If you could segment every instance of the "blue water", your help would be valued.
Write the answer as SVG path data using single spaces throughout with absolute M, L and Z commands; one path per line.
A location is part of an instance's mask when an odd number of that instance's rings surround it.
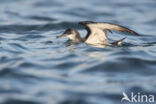
M 146 94 L 152 94 L 156 96 L 156 0 L 76 0 L 0 0 L 0 104 L 121 104 L 122 93 L 125 92 L 129 95 L 132 92 Z M 72 27 L 77 29 L 85 37 L 86 31 L 76 23 L 78 22 L 87 20 L 101 22 L 109 22 L 126 26 L 139 33 L 141 36 L 134 36 L 115 33 L 109 34 L 109 38 L 114 41 L 122 38 L 127 37 L 124 41 L 122 46 L 116 47 L 96 48 L 98 47 L 89 46 L 83 43 L 68 46 L 67 39 L 56 39 L 56 36 L 60 35 L 66 29 Z

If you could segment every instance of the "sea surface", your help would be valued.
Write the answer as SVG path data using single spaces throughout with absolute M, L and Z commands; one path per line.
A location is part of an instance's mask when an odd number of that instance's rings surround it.
M 123 96 L 123 92 L 127 94 L 129 98 L 132 92 L 138 95 L 146 94 L 147 96 L 151 95 L 155 96 L 155 103 L 151 104 L 156 104 L 156 0 L 0 0 L 0 104 L 134 104 L 131 102 L 126 101 L 120 102 Z M 86 21 L 107 22 L 113 23 L 125 26 L 139 33 L 141 36 L 136 36 L 115 32 L 108 34 L 110 41 L 114 41 L 126 37 L 126 38 L 121 46 L 108 46 L 104 48 L 94 47 L 83 43 L 72 45 L 64 38 L 56 39 L 56 36 L 60 35 L 68 28 L 75 28 L 80 32 L 82 37 L 87 33 L 85 29 L 77 24 L 80 21 Z M 148 104 L 145 101 L 137 104 Z

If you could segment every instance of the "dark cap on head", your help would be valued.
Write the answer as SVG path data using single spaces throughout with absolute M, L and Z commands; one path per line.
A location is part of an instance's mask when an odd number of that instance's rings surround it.
M 72 28 L 69 28 L 65 30 L 64 34 L 71 34 L 73 30 Z
M 66 29 L 64 33 L 62 35 L 55 37 L 58 38 L 65 37 L 72 34 L 73 36 L 75 32 L 76 33 L 78 32 L 76 30 L 72 28 L 67 28 L 69 29 Z

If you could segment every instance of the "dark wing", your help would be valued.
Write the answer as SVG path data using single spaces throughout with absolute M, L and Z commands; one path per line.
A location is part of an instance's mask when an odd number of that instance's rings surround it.
M 101 22 L 97 23 L 99 22 L 84 21 L 81 22 L 79 22 L 79 24 L 85 26 L 85 28 L 86 28 L 88 32 L 86 38 L 88 38 L 93 29 L 96 30 L 96 29 L 100 29 L 104 31 L 104 32 L 109 31 L 116 31 L 129 33 L 135 35 L 140 35 L 134 31 L 129 29 L 126 27 L 125 27 L 118 25 L 109 23 Z
M 96 22 L 88 21 L 82 21 L 77 24 L 79 24 L 83 26 L 84 26 L 87 31 L 87 35 L 86 35 L 85 39 L 87 39 L 91 33 L 91 29 L 89 28 L 87 24 L 91 24 L 90 23 L 94 24 Z

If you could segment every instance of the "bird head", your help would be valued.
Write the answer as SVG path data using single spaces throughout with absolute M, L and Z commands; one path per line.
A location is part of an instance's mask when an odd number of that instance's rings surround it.
M 64 33 L 62 35 L 55 37 L 58 38 L 66 37 L 69 38 L 71 40 L 76 40 L 74 39 L 78 36 L 76 35 L 80 35 L 79 34 L 76 29 L 70 28 L 68 29 L 66 29 Z

